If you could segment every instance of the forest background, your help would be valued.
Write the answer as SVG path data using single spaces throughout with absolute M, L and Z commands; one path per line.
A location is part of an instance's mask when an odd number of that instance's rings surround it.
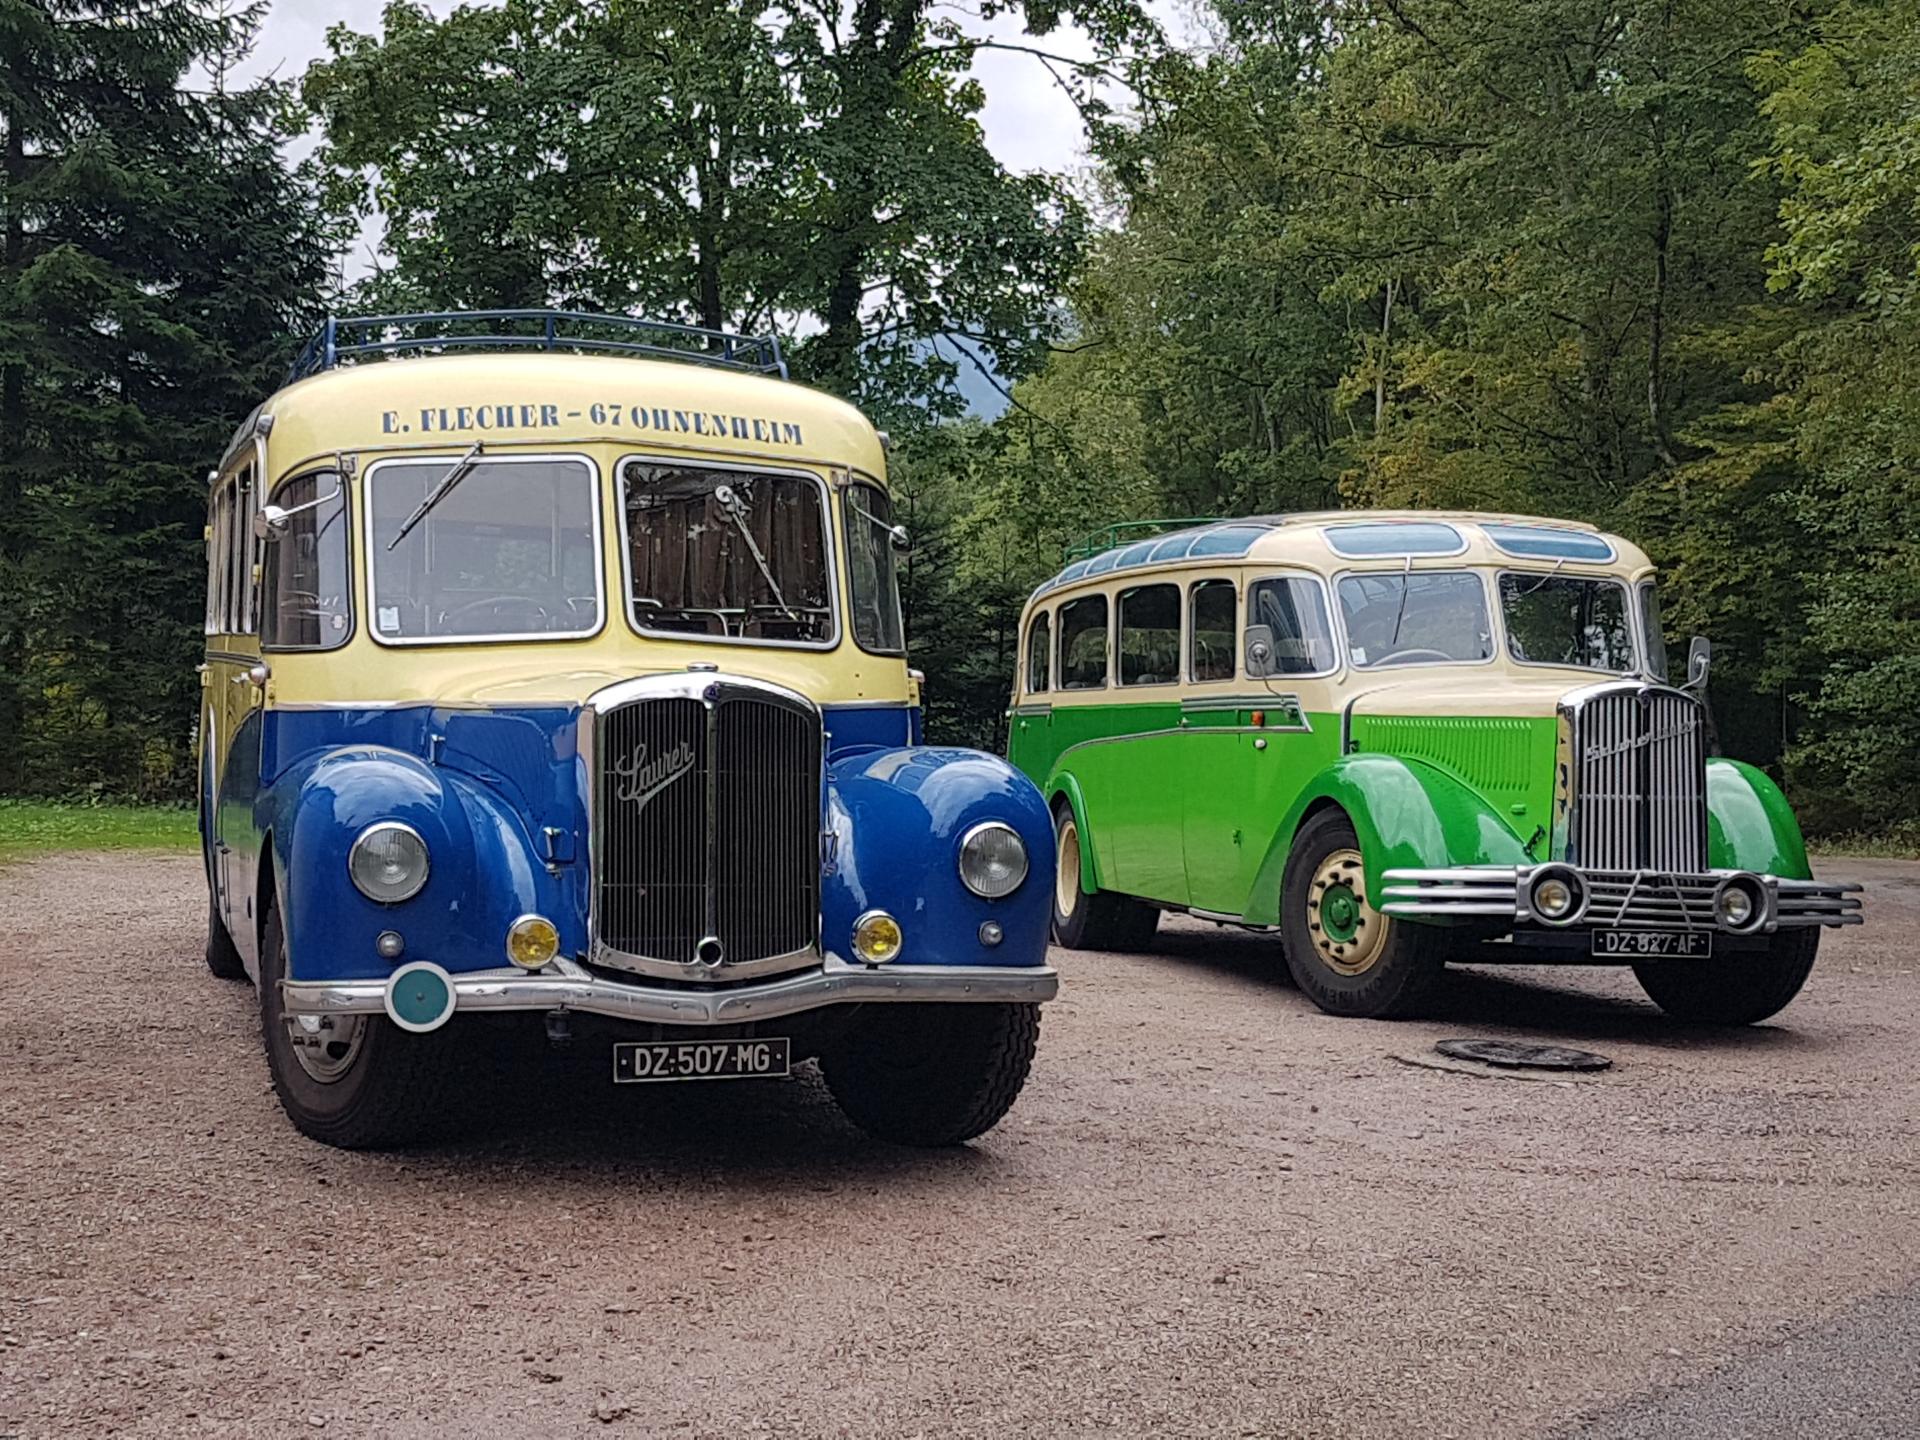
M 894 478 L 915 544 L 905 585 L 914 662 L 926 670 L 932 738 L 998 746 L 1022 599 L 1081 534 L 1115 520 L 1378 505 L 1463 506 L 1586 518 L 1638 540 L 1662 567 L 1670 643 L 1711 635 L 1722 745 L 1782 777 L 1812 831 L 1915 834 L 1920 808 L 1920 0 L 1219 0 L 1196 7 L 1178 45 L 1135 0 L 520 0 L 447 12 L 393 3 L 375 34 L 333 29 L 327 57 L 292 79 L 231 84 L 264 10 L 188 0 L 0 0 L 0 794 L 169 801 L 192 795 L 206 467 L 326 312 L 555 304 L 781 334 L 799 378 L 862 404 L 895 438 Z M 1011 174 L 984 145 L 975 58 L 1009 48 L 1075 101 L 1089 161 L 1077 174 Z M 340 258 L 368 224 L 382 237 L 375 269 L 343 284 Z M 1004 392 L 997 419 L 969 415 L 961 382 Z

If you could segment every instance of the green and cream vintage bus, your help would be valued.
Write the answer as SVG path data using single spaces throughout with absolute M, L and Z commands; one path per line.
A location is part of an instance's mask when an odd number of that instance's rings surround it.
M 1673 1017 L 1702 1023 L 1749 1024 L 1781 1010 L 1806 981 L 1823 927 L 1859 922 L 1857 887 L 1813 881 L 1799 828 L 1777 786 L 1754 767 L 1713 754 L 1704 691 L 1711 647 L 1696 640 L 1683 686 L 1670 682 L 1652 564 L 1630 542 L 1575 523 L 1499 515 L 1425 512 L 1336 512 L 1211 522 L 1111 545 L 1068 564 L 1028 601 L 1010 719 L 1009 756 L 1047 796 L 1057 839 L 1054 933 L 1068 948 L 1143 948 L 1166 910 L 1277 934 L 1299 987 L 1332 1014 L 1385 1017 L 1414 1013 L 1448 960 L 1631 964 L 1644 989 Z

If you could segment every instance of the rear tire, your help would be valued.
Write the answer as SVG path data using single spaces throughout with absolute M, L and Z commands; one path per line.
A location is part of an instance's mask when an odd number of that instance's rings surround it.
M 1131 897 L 1107 891 L 1085 892 L 1081 887 L 1080 835 L 1077 820 L 1070 805 L 1062 801 L 1055 815 L 1056 858 L 1057 862 L 1052 929 L 1057 942 L 1066 948 L 1108 951 L 1133 951 L 1150 949 L 1159 921 L 1159 908 Z
M 1633 972 L 1646 993 L 1671 1017 L 1684 1023 L 1729 1027 L 1753 1024 L 1775 1015 L 1792 1001 L 1803 986 L 1816 959 L 1821 930 L 1817 926 L 1774 932 L 1765 951 L 1734 952 L 1706 961 L 1670 961 L 1636 965 Z
M 1330 808 L 1310 819 L 1298 833 L 1287 861 L 1282 888 L 1282 937 L 1287 965 L 1300 989 L 1328 1014 L 1362 1018 L 1406 1018 L 1421 1012 L 1444 970 L 1447 933 L 1442 927 L 1421 925 L 1381 914 L 1367 897 L 1359 841 L 1348 815 Z
M 210 886 L 209 892 L 207 934 L 205 948 L 205 959 L 209 970 L 215 977 L 225 980 L 243 980 L 247 978 L 244 962 L 224 922 L 220 919 Z
M 922 1147 L 956 1146 L 989 1130 L 1007 1113 L 1025 1083 L 1037 1044 L 1039 1007 L 1021 1004 L 909 1004 L 871 1007 L 856 1019 L 851 1030 L 820 1058 L 827 1086 L 847 1118 L 867 1133 L 892 1143 Z
M 287 947 L 277 904 L 268 910 L 263 928 L 259 991 L 263 1039 L 275 1091 L 288 1117 L 302 1134 L 326 1144 L 349 1150 L 385 1148 L 409 1143 L 429 1133 L 442 1118 L 455 1067 L 450 1023 L 421 1035 L 402 1031 L 384 1015 L 325 1016 L 308 1028 L 284 1013 L 280 984 L 287 974 Z

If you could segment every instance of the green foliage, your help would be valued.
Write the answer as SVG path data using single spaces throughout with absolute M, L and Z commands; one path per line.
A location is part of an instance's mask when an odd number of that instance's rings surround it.
M 72 850 L 137 850 L 190 851 L 198 844 L 196 811 L 186 807 L 112 805 L 58 805 L 0 798 L 0 863 Z
M 182 84 L 189 65 L 200 61 L 219 78 L 246 47 L 256 16 L 222 18 L 190 0 L 144 3 L 0 0 L 0 26 L 11 38 L 0 66 L 0 211 L 5 215 L 0 254 L 0 789 L 174 796 L 191 791 L 196 656 L 204 580 L 205 471 L 242 415 L 274 386 L 293 330 L 311 323 L 331 241 L 280 153 L 282 96 L 271 88 L 193 95 Z
M 978 118 L 985 96 L 967 72 L 976 53 L 1009 43 L 925 0 L 867 0 L 848 8 L 758 0 L 526 0 L 460 8 L 441 20 L 410 0 L 394 0 L 378 38 L 337 26 L 328 36 L 334 57 L 308 71 L 302 92 L 321 124 L 336 199 L 385 214 L 391 265 L 363 289 L 368 303 L 435 307 L 562 304 L 787 334 L 801 374 L 857 400 L 894 429 L 957 413 L 956 358 L 934 340 L 968 336 L 1009 377 L 1031 372 L 1043 358 L 1047 315 L 1074 268 L 1086 230 L 1084 211 L 1056 176 L 1009 174 L 986 149 Z M 1045 34 L 1069 9 L 1116 51 L 1152 33 L 1133 0 L 1025 7 L 1031 33 Z
M 1715 637 L 1722 734 L 1732 752 L 1785 769 L 1814 825 L 1874 827 L 1920 810 L 1920 553 L 1914 523 L 1920 437 L 1915 219 L 1920 213 L 1920 9 L 1910 0 L 1786 9 L 1756 1 L 1510 0 L 1466 7 L 1443 0 L 1261 0 L 1216 7 L 1214 44 L 1200 54 L 1162 56 L 1137 116 L 1099 126 L 1100 192 L 1114 218 L 1072 291 L 1070 337 L 997 428 L 999 457 L 970 513 L 1014 516 L 1021 535 L 1052 540 L 1051 516 L 1092 524 L 1133 516 L 1372 505 L 1457 506 L 1586 518 L 1637 538 L 1663 567 L 1670 628 Z M 1018 579 L 1031 584 L 1057 563 L 1037 544 L 1018 556 Z

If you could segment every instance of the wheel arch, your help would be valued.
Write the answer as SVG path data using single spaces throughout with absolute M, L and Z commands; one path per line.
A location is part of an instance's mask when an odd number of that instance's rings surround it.
M 1344 812 L 1360 841 L 1368 890 L 1377 894 L 1384 870 L 1483 864 L 1526 864 L 1532 862 L 1518 836 L 1483 797 L 1452 776 L 1419 761 L 1384 755 L 1359 754 L 1341 757 L 1316 775 L 1303 789 L 1274 832 L 1260 866 L 1244 917 L 1250 924 L 1279 924 L 1280 895 L 1286 866 L 1301 828 L 1310 820 L 1333 808 Z
M 1804 841 L 1798 821 L 1780 788 L 1767 775 L 1750 765 L 1732 759 L 1714 758 L 1706 766 L 1709 860 L 1716 867 L 1740 869 L 1794 879 L 1812 878 Z
M 1085 798 L 1078 781 L 1070 772 L 1059 772 L 1050 780 L 1046 792 L 1050 811 L 1057 814 L 1062 803 L 1070 809 L 1080 836 L 1081 872 L 1081 886 L 1083 893 L 1094 894 L 1102 888 L 1098 861 L 1086 813 Z

